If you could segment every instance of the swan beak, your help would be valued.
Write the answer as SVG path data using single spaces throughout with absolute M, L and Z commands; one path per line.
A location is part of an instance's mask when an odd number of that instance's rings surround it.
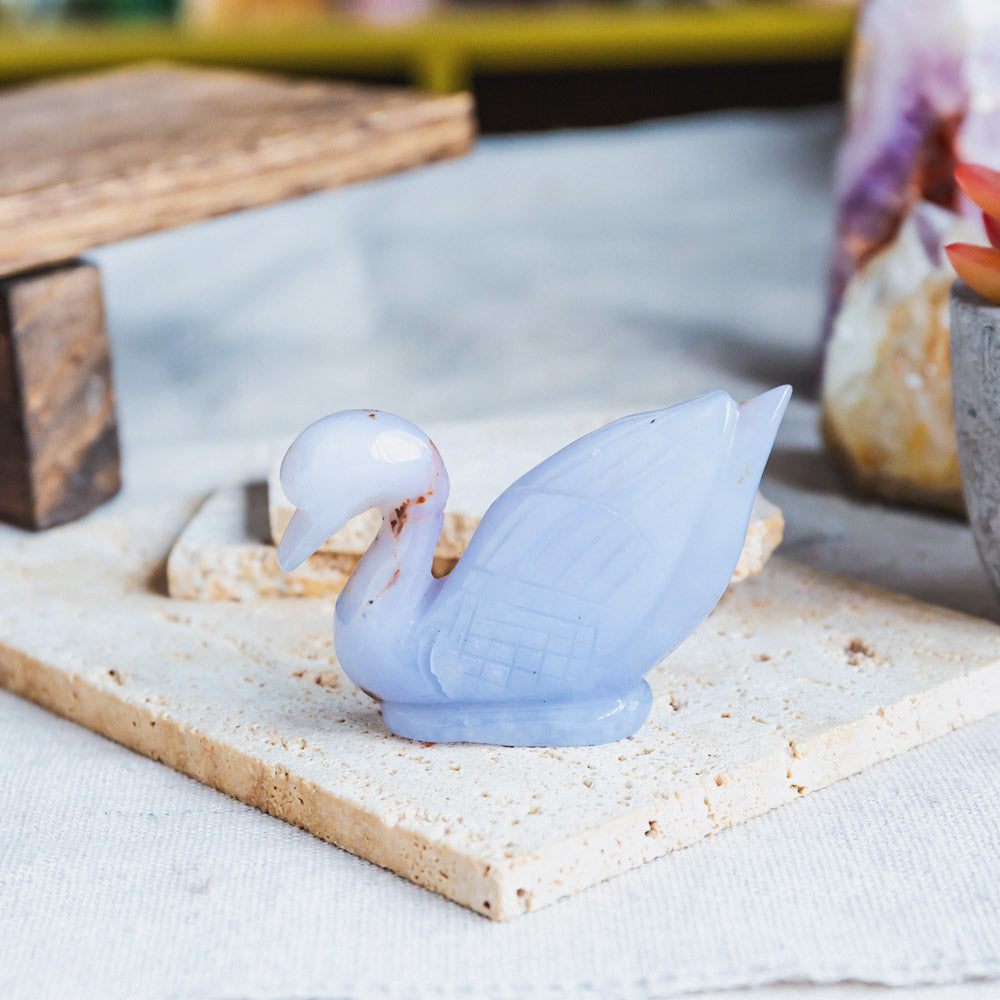
M 324 544 L 333 533 L 328 529 L 329 519 L 316 517 L 311 513 L 299 508 L 294 513 L 280 540 L 277 555 L 279 565 L 283 571 L 290 572 L 298 567 Z

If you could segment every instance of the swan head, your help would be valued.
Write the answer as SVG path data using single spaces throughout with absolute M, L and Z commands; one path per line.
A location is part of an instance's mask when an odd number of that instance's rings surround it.
M 447 475 L 436 448 L 425 434 L 409 422 L 397 416 L 377 410 L 351 410 L 332 414 L 311 424 L 293 442 L 281 463 L 280 480 L 285 494 L 296 510 L 278 545 L 278 560 L 282 569 L 288 572 L 301 564 L 350 519 L 374 506 L 388 513 L 409 500 L 409 520 L 417 520 L 443 508 L 448 489 Z M 433 496 L 436 502 L 426 502 Z

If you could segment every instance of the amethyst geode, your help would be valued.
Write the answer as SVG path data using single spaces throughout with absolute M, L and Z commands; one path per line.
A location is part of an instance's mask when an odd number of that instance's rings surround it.
M 996 0 L 870 0 L 862 12 L 854 45 L 848 88 L 847 131 L 838 159 L 835 184 L 838 210 L 836 247 L 831 272 L 831 316 L 847 283 L 858 267 L 893 239 L 906 215 L 921 199 L 959 211 L 962 207 L 952 173 L 959 160 L 990 163 L 1000 159 L 1000 2 Z
M 979 214 L 954 185 L 953 170 L 960 160 L 1000 166 L 1000 0 L 868 0 L 859 20 L 848 87 L 848 122 L 836 169 L 837 222 L 824 335 L 827 370 L 833 357 L 848 350 L 835 342 L 848 330 L 855 350 L 871 359 L 870 378 L 853 382 L 825 373 L 823 402 L 827 438 L 861 487 L 881 495 L 955 508 L 961 504 L 951 416 L 945 297 L 916 281 L 909 300 L 899 290 L 907 282 L 883 283 L 877 273 L 897 267 L 877 263 L 881 255 L 907 256 L 900 244 L 908 220 L 926 230 L 928 202 L 974 221 Z M 855 439 L 848 427 L 866 428 L 874 418 L 889 424 L 873 449 L 868 431 Z M 935 247 L 928 245 L 928 271 L 950 281 Z M 927 333 L 943 314 L 945 343 Z M 851 286 L 860 281 L 867 286 L 863 294 L 850 294 Z M 934 228 L 943 234 L 951 227 L 934 218 Z M 924 461 L 923 442 L 933 442 Z M 899 367 L 901 351 L 911 362 Z

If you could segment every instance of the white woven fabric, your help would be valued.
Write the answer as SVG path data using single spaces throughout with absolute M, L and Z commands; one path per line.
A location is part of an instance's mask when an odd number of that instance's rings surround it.
M 897 984 L 1000 975 L 1000 860 L 996 782 L 1000 757 L 1000 719 L 980 724 L 529 916 L 500 926 L 76 727 L 0 692 L 1 801 L 5 803 L 0 850 L 0 994 L 6 998 L 212 997 L 216 998 L 559 997 L 644 997 L 684 989 L 746 985 L 783 979 L 824 981 L 851 979 Z
M 616 132 L 488 141 L 468 160 L 124 245 L 100 253 L 113 331 L 129 493 L 139 497 L 167 489 L 201 490 L 254 471 L 235 466 L 227 441 L 291 434 L 323 412 L 348 406 L 380 406 L 419 419 L 663 404 L 718 384 L 741 396 L 786 379 L 798 389 L 764 490 L 786 508 L 789 554 L 978 613 L 997 613 L 964 525 L 912 513 L 891 512 L 845 499 L 817 447 L 815 404 L 808 399 L 830 226 L 829 160 L 837 127 L 833 113 L 704 118 Z M 957 983 L 1000 973 L 1000 719 L 989 720 L 511 924 L 497 925 L 0 691 L 0 998 L 295 1000 L 314 998 L 647 997 L 777 982 Z M 953 985 L 926 1000 L 965 998 L 968 990 Z M 1000 984 L 979 983 L 976 996 L 1000 993 Z

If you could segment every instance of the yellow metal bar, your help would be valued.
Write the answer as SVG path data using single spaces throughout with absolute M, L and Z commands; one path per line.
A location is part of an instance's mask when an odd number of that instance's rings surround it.
M 425 51 L 421 52 L 416 61 L 413 77 L 414 83 L 419 87 L 437 93 L 454 93 L 471 87 L 471 78 L 467 61 L 459 54 L 449 49 L 428 47 Z
M 345 73 L 405 73 L 432 90 L 448 91 L 467 87 L 471 73 L 564 68 L 593 68 L 836 57 L 846 51 L 855 17 L 850 8 L 768 0 L 735 0 L 721 6 L 640 8 L 618 7 L 444 11 L 411 25 L 384 27 L 331 18 L 320 22 L 216 27 L 209 29 L 163 25 L 17 30 L 0 28 L 0 79 L 14 80 L 156 58 L 236 66 Z

